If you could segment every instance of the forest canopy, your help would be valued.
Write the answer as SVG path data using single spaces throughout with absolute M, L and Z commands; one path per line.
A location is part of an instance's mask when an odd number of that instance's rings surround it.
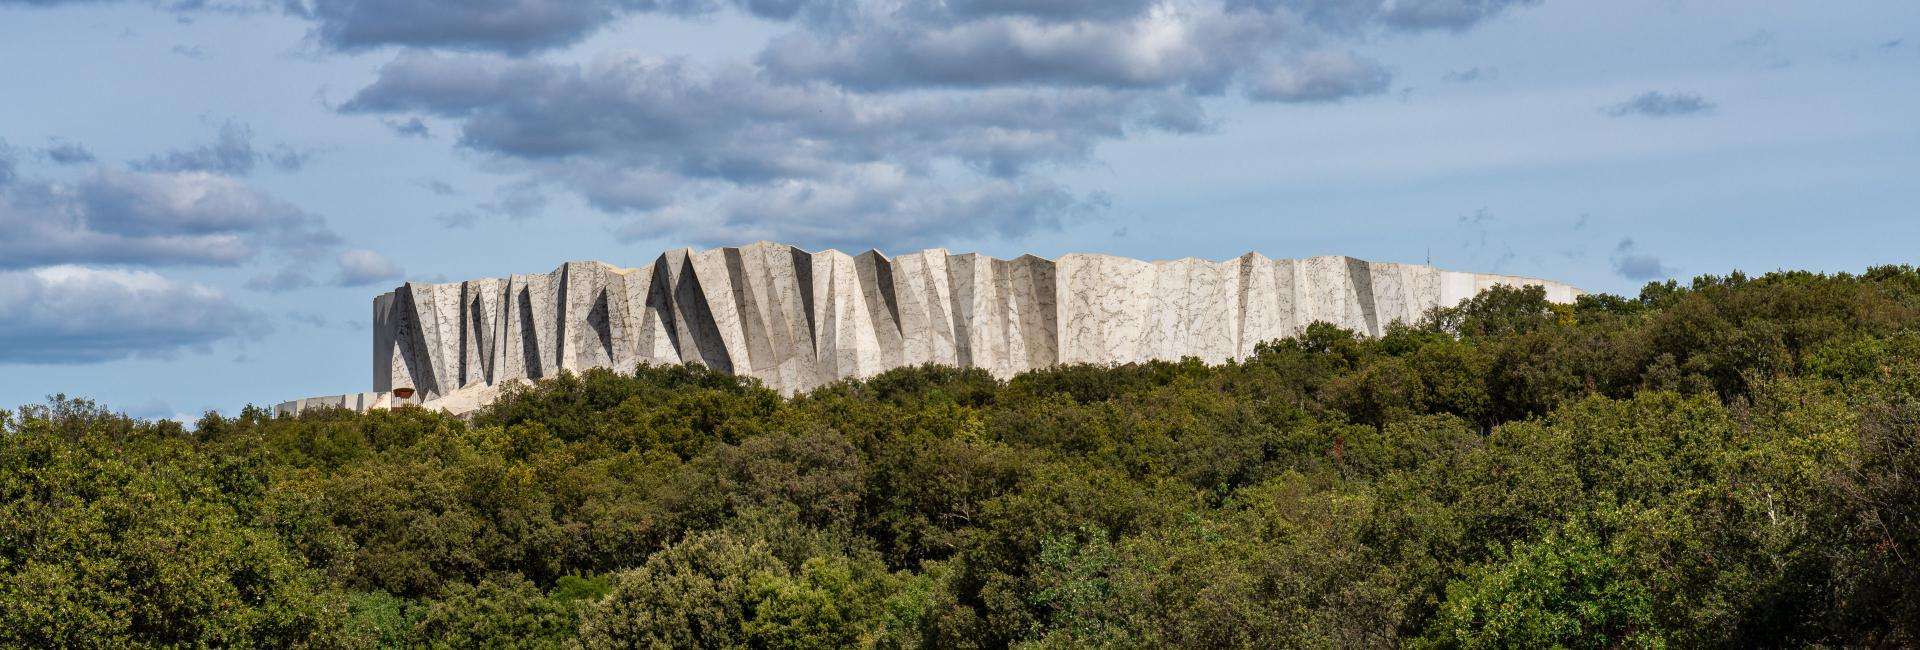
M 1538 289 L 1498 289 L 1372 339 L 1320 323 L 1226 366 L 1187 361 L 1040 370 L 1000 381 L 979 370 L 909 367 L 787 398 L 752 382 L 691 365 L 588 372 L 516 387 L 468 420 L 422 411 L 209 414 L 193 426 L 133 419 L 63 395 L 0 416 L 0 646 L 630 647 L 1346 647 L 1920 645 L 1920 297 L 1920 271 L 1902 266 L 1835 275 L 1789 272 L 1650 284 L 1636 297 L 1588 296 L 1571 305 L 1549 304 Z

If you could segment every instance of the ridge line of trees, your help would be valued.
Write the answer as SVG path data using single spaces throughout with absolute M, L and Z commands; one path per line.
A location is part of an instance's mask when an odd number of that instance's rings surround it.
M 754 382 L 692 365 L 586 371 L 511 389 L 468 421 L 421 411 L 208 414 L 193 427 L 132 419 L 66 396 L 0 413 L 0 646 L 568 647 L 1691 647 L 1920 646 L 1920 347 L 1920 270 L 1886 265 L 1857 275 L 1786 272 L 1650 284 L 1635 298 L 1599 295 L 1556 306 L 1537 288 L 1499 288 L 1373 339 L 1321 323 L 1237 363 L 1159 362 L 1112 367 L 1063 366 L 999 381 L 977 369 L 910 367 L 784 399 Z

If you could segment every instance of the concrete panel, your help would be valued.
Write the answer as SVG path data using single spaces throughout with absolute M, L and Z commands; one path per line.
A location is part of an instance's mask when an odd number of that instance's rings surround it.
M 1260 343 L 1296 335 L 1313 322 L 1326 322 L 1376 337 L 1394 322 L 1414 322 L 1436 307 L 1451 307 L 1493 286 L 1540 285 L 1552 302 L 1572 302 L 1583 292 L 1569 285 L 1533 278 L 1445 271 L 1422 265 L 1371 262 L 1339 256 L 1273 260 L 1253 253 L 1225 261 L 1189 259 L 1149 262 L 1104 255 L 1068 254 L 1055 261 L 1028 255 L 1010 261 L 933 249 L 890 258 L 874 250 L 851 256 L 833 249 L 814 253 L 769 241 L 742 247 L 668 251 L 646 266 L 630 269 L 594 262 L 569 262 L 550 273 L 437 284 L 409 283 L 373 300 L 373 392 L 284 402 L 275 411 L 290 415 L 321 405 L 364 410 L 411 402 L 462 410 L 486 403 L 503 383 L 604 366 L 627 371 L 640 364 L 694 362 L 755 378 L 786 395 L 807 391 L 837 380 L 868 377 L 901 366 L 928 363 L 979 367 L 1000 378 L 1058 363 L 1115 364 L 1193 356 L 1212 364 L 1248 358 Z

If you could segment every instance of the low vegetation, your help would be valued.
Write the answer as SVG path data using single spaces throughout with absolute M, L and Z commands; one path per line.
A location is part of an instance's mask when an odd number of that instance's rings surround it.
M 134 420 L 64 396 L 0 415 L 0 645 L 46 647 L 149 645 L 544 647 L 1300 647 L 1717 647 L 1920 644 L 1920 270 L 1884 266 L 1856 276 L 1782 273 L 1649 285 L 1635 298 L 1597 296 L 1553 306 L 1536 290 L 1498 290 L 1373 340 L 1322 324 L 1224 367 L 1188 362 L 1058 368 L 999 381 L 979 371 L 909 368 L 787 399 L 747 381 L 690 366 L 587 372 L 515 390 L 468 422 L 422 411 L 210 414 L 193 426 Z

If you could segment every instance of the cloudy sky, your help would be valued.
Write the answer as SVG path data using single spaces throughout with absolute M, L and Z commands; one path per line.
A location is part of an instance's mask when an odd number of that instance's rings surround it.
M 1599 291 L 1633 294 L 1644 282 L 1739 270 L 1857 271 L 1874 264 L 1914 262 L 1920 234 L 1920 3 L 1475 0 L 0 0 L 0 404 L 31 403 L 58 392 L 95 398 L 139 416 L 171 417 L 368 388 L 370 298 L 400 282 L 543 272 L 570 258 L 643 265 L 664 248 L 775 240 L 817 249 L 905 251 L 934 246 L 1002 255 L 1101 252 L 1146 258 L 1343 255 L 1554 278 Z

